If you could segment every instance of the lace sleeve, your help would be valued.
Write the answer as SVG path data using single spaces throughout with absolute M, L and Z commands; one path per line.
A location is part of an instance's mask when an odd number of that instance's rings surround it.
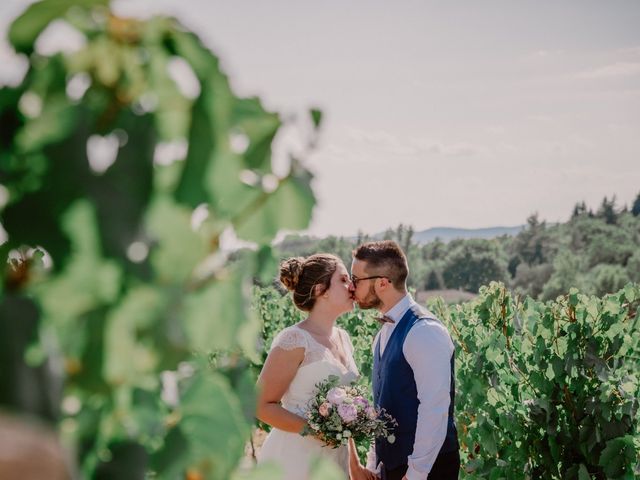
M 305 336 L 302 332 L 295 328 L 286 328 L 279 333 L 274 339 L 271 345 L 271 349 L 278 347 L 287 350 L 291 350 L 297 348 L 307 348 L 307 344 Z

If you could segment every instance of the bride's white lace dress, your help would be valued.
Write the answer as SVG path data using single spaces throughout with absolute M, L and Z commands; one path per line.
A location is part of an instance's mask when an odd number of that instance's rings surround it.
M 285 349 L 290 349 L 303 347 L 305 351 L 304 359 L 282 400 L 281 405 L 290 412 L 303 416 L 314 393 L 316 384 L 324 380 L 330 375 L 337 375 L 343 384 L 348 384 L 358 378 L 358 371 L 353 358 L 353 346 L 346 331 L 335 326 L 334 338 L 340 345 L 348 360 L 346 365 L 341 363 L 325 346 L 316 341 L 310 333 L 296 325 L 283 329 L 273 341 L 271 348 L 278 347 Z M 308 471 L 309 463 L 318 456 L 331 459 L 345 472 L 345 478 L 348 478 L 348 450 L 345 445 L 336 449 L 326 446 L 319 440 L 313 437 L 287 432 L 273 428 L 267 437 L 258 456 L 258 463 L 270 461 L 276 462 L 284 468 L 284 480 L 304 480 L 309 476 Z

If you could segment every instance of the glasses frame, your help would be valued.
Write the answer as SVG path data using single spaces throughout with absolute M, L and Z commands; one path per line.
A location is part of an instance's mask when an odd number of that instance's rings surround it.
M 381 278 L 389 278 L 385 275 L 378 275 L 360 278 L 356 277 L 358 276 L 351 275 L 350 277 L 353 284 L 354 289 L 357 288 L 358 282 L 365 280 Z

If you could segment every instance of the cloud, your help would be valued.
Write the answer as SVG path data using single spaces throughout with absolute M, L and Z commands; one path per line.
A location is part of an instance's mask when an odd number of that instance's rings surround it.
M 564 54 L 566 51 L 559 49 L 552 50 L 540 49 L 535 51 L 531 52 L 525 54 L 523 58 L 524 60 L 541 59 L 548 59 L 553 57 L 557 57 Z
M 421 137 L 396 135 L 381 131 L 369 131 L 358 128 L 347 128 L 347 140 L 352 144 L 351 148 L 358 148 L 363 145 L 374 148 L 389 155 L 402 156 L 417 156 L 425 154 L 436 155 L 447 157 L 457 157 L 478 155 L 482 153 L 487 149 L 482 146 L 463 142 L 458 142 L 450 143 Z
M 580 72 L 576 74 L 576 78 L 585 79 L 603 79 L 623 77 L 632 76 L 640 74 L 640 62 L 617 62 L 612 64 Z

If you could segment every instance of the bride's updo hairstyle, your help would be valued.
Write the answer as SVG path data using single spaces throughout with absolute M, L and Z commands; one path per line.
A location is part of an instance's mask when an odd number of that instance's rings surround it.
M 296 306 L 300 309 L 307 312 L 311 310 L 315 304 L 316 299 L 318 295 L 322 295 L 330 286 L 331 279 L 337 268 L 338 264 L 341 260 L 336 256 L 329 254 L 316 254 L 308 257 L 293 257 L 283 261 L 280 265 L 280 281 L 287 289 L 293 293 L 293 299 Z M 319 292 L 314 291 L 315 285 L 322 285 Z

